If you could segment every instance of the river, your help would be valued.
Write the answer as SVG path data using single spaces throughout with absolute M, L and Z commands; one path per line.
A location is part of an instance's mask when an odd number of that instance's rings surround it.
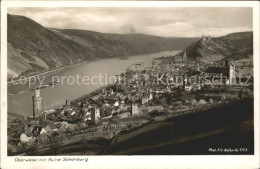
M 39 77 L 44 81 L 43 85 L 50 84 L 54 79 L 63 82 L 58 84 L 53 87 L 44 88 L 40 90 L 42 98 L 42 103 L 44 111 L 45 110 L 58 107 L 65 104 L 65 99 L 67 98 L 71 100 L 75 99 L 81 96 L 91 92 L 97 89 L 106 85 L 106 82 L 109 82 L 110 77 L 125 72 L 128 67 L 134 64 L 144 62 L 148 64 L 152 62 L 153 58 L 164 56 L 171 56 L 176 54 L 181 51 L 162 51 L 162 52 L 145 55 L 138 55 L 130 56 L 124 60 L 117 58 L 97 60 L 96 61 L 84 63 L 68 67 L 44 74 Z M 10 112 L 26 116 L 32 116 L 32 100 L 33 92 L 32 88 L 38 87 L 40 83 L 37 83 L 29 87 L 29 83 L 24 84 L 13 85 L 8 87 L 8 112 Z M 91 84 L 86 84 L 86 77 L 84 81 L 83 80 L 84 75 L 90 78 L 96 76 L 103 76 L 101 83 L 96 84 L 98 82 L 97 78 L 93 79 L 95 84 Z M 73 77 L 75 82 L 74 84 L 73 82 Z M 63 80 L 60 78 L 64 77 Z M 105 80 L 107 77 L 108 81 Z

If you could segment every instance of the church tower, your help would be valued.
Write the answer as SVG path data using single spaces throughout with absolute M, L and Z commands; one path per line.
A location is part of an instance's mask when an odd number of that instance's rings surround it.
M 34 119 L 40 116 L 39 115 L 39 114 L 42 110 L 42 97 L 40 95 L 40 89 L 34 89 L 34 96 L 32 97 L 33 103 L 33 119 Z
M 226 82 L 227 85 L 231 85 L 236 83 L 236 76 L 235 69 L 235 65 L 232 60 L 225 60 L 224 63 L 224 68 L 227 69 L 228 75 L 227 73 L 228 79 Z
M 236 82 L 235 68 L 235 65 L 234 64 L 230 64 L 229 67 L 229 77 L 230 85 L 237 83 Z

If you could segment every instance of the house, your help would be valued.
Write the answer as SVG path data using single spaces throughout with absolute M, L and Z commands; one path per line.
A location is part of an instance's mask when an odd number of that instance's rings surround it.
M 145 104 L 148 103 L 149 99 L 148 94 L 147 96 L 146 94 L 142 96 L 141 99 L 141 104 Z
M 189 91 L 190 92 L 192 88 L 191 85 L 187 86 L 185 84 L 185 91 Z
M 47 133 L 53 131 L 57 131 L 57 129 L 54 123 L 50 123 L 44 128 Z
M 33 137 L 28 137 L 25 133 L 21 133 L 20 138 L 20 142 L 23 143 L 28 143 L 32 138 Z
M 119 102 L 118 101 L 114 103 L 114 106 L 117 107 L 119 106 Z
M 64 121 L 63 121 L 59 123 L 59 130 L 62 131 L 66 131 L 66 130 L 69 126 L 68 122 Z
M 77 112 L 73 111 L 71 112 L 71 116 L 72 116 Z
M 194 91 L 201 90 L 201 86 L 199 85 L 193 85 L 192 87 Z
M 41 134 L 46 133 L 47 133 L 45 129 L 40 126 L 34 126 L 33 130 L 32 131 L 33 136 L 36 137 Z
M 110 89 L 110 94 L 113 95 L 114 93 L 113 89 Z
M 82 114 L 81 120 L 82 122 L 86 122 L 88 119 L 90 122 L 91 118 L 91 113 L 90 112 L 86 112 L 83 116 Z
M 29 126 L 25 124 L 24 129 L 24 133 L 28 136 L 32 136 L 32 131 L 34 127 L 34 125 L 30 126 Z
M 136 103 L 132 103 L 131 108 L 131 115 L 133 116 L 139 114 L 140 112 Z
M 126 104 L 120 104 L 119 109 L 122 113 L 122 111 L 127 111 L 128 107 Z
M 206 103 L 206 101 L 202 99 L 200 99 L 198 104 L 201 105 L 205 105 Z
M 223 75 L 223 73 L 225 73 L 223 68 L 221 67 L 208 67 L 206 71 L 206 75 L 209 76 L 219 76 L 219 77 Z
M 40 136 L 42 134 L 48 133 L 47 132 L 43 127 L 40 132 Z
M 129 112 L 123 112 L 125 113 L 121 113 L 117 115 L 119 118 L 124 118 L 132 116 L 131 115 L 131 113 Z
M 151 92 L 149 95 L 149 100 L 152 100 L 153 98 L 153 94 Z
M 155 110 L 159 111 L 163 111 L 163 106 L 149 106 L 151 107 L 147 107 L 147 109 L 149 113 Z

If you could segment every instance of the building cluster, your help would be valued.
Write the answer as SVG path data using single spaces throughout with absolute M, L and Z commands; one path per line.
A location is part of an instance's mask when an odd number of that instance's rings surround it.
M 46 120 L 54 122 L 45 126 L 33 125 L 26 128 L 27 133 L 21 134 L 21 139 L 28 140 L 28 136 L 36 136 L 40 134 L 71 127 L 71 125 L 81 123 L 89 126 L 93 125 L 96 126 L 105 123 L 101 121 L 113 118 L 124 118 L 137 115 L 143 113 L 145 109 L 147 112 L 158 111 L 163 111 L 164 109 L 162 105 L 156 105 L 155 101 L 179 90 L 184 91 L 194 91 L 201 90 L 207 84 L 202 81 L 199 82 L 196 80 L 192 82 L 188 79 L 191 75 L 196 77 L 203 75 L 212 78 L 221 78 L 226 77 L 225 84 L 230 86 L 235 80 L 235 66 L 233 62 L 226 59 L 222 67 L 208 67 L 205 72 L 201 71 L 200 68 L 199 61 L 194 64 L 187 63 L 188 58 L 185 50 L 181 55 L 176 56 L 172 59 L 166 58 L 155 59 L 152 63 L 152 65 L 143 70 L 128 70 L 120 75 L 117 76 L 117 80 L 114 85 L 102 89 L 95 95 L 83 100 L 76 102 L 71 102 L 67 98 L 64 106 L 56 109 L 47 110 L 43 111 L 41 102 L 42 100 L 39 89 L 35 89 L 33 100 L 33 118 L 43 118 Z M 208 39 L 211 37 L 202 37 Z
M 39 89 L 35 89 L 35 93 L 33 97 L 33 118 L 37 118 L 40 114 L 44 114 L 45 119 L 56 121 L 66 121 L 71 123 L 82 122 L 96 124 L 103 118 L 107 118 L 115 116 L 121 117 L 132 116 L 138 113 L 140 108 L 148 105 L 147 104 L 155 98 L 159 98 L 161 94 L 174 92 L 175 88 L 181 88 L 186 91 L 199 90 L 205 85 L 204 81 L 192 81 L 188 79 L 192 74 L 194 77 L 203 75 L 213 79 L 225 78 L 225 85 L 231 85 L 235 80 L 235 66 L 231 60 L 225 60 L 222 67 L 208 67 L 205 72 L 200 71 L 198 62 L 197 61 L 194 68 L 187 63 L 187 58 L 186 51 L 184 51 L 182 57 L 178 56 L 174 57 L 173 61 L 169 62 L 162 59 L 157 59 L 153 61 L 152 66 L 140 71 L 129 70 L 117 77 L 116 83 L 111 87 L 102 89 L 101 92 L 81 102 L 71 104 L 69 100 L 67 100 L 64 106 L 60 109 L 52 111 L 46 111 L 42 113 L 41 98 Z

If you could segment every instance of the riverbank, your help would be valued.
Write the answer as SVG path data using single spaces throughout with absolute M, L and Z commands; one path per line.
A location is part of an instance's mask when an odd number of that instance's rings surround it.
M 48 70 L 38 73 L 36 73 L 32 75 L 27 76 L 23 76 L 23 80 L 28 80 L 30 78 L 37 76 L 41 76 L 45 75 L 49 73 L 56 73 L 64 69 L 65 69 L 75 66 L 82 64 L 84 64 L 100 60 L 99 58 L 95 59 L 94 59 L 90 61 L 84 61 L 80 63 L 70 64 L 72 65 L 63 66 L 61 67 Z M 7 86 L 9 87 L 16 84 L 13 83 L 16 83 L 20 80 L 18 79 L 14 78 L 16 79 L 11 79 L 7 80 Z M 50 76 L 49 74 L 48 76 Z M 19 78 L 18 76 L 17 78 Z
M 101 87 L 95 90 L 90 93 L 88 93 L 84 95 L 72 100 L 72 102 L 79 102 L 88 98 L 90 98 L 102 92 L 102 89 L 106 88 L 110 88 L 115 84 L 108 84 L 108 85 Z M 139 63 L 135 63 L 129 66 L 126 70 L 136 70 L 141 71 L 148 67 L 150 65 L 152 65 L 145 62 L 137 62 Z M 123 73 L 125 72 L 120 72 Z

